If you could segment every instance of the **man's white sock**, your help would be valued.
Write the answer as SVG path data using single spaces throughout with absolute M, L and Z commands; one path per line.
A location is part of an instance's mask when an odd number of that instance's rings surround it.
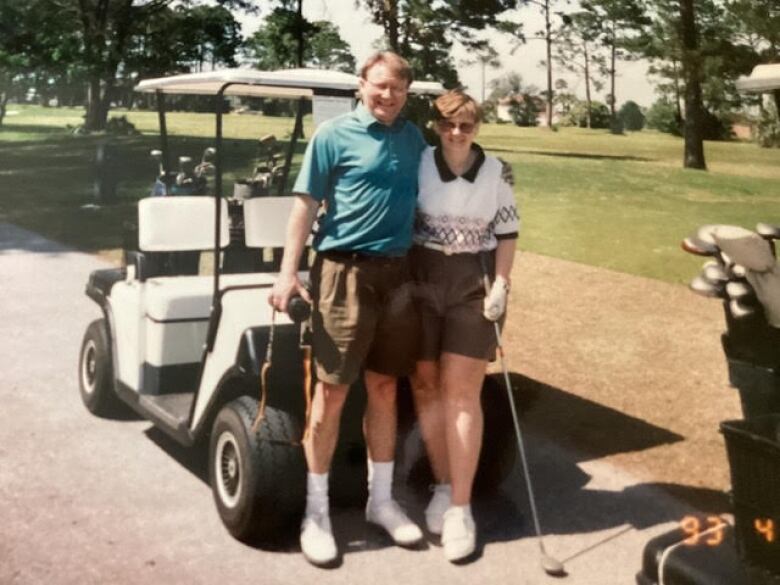
M 317 514 L 328 513 L 329 508 L 328 489 L 329 473 L 317 474 L 309 472 L 307 477 L 306 516 Z
M 386 462 L 375 462 L 370 459 L 368 461 L 368 483 L 369 497 L 374 505 L 377 505 L 392 500 L 392 488 L 394 465 L 394 461 Z

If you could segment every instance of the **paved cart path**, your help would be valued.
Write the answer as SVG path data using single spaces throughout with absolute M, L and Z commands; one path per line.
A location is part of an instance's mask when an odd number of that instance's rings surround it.
M 267 551 L 237 543 L 221 526 L 203 473 L 206 458 L 177 447 L 143 420 L 109 421 L 90 416 L 80 402 L 76 374 L 78 350 L 85 327 L 100 311 L 83 293 L 89 272 L 104 265 L 98 258 L 68 249 L 8 224 L 0 223 L 0 373 L 0 584 L 116 584 L 269 585 L 293 582 L 399 584 L 511 583 L 517 585 L 555 582 L 541 571 L 518 470 L 505 482 L 500 495 L 476 507 L 484 547 L 480 559 L 462 568 L 449 565 L 436 545 L 418 552 L 398 549 L 364 526 L 359 510 L 337 510 L 333 517 L 337 539 L 345 553 L 341 568 L 324 572 L 308 566 L 294 545 L 282 551 Z M 550 342 L 567 323 L 557 297 L 543 292 L 540 283 L 555 271 L 566 272 L 567 264 L 526 254 L 518 264 L 514 295 L 520 295 L 520 275 L 525 275 L 527 295 L 518 297 L 507 335 L 513 347 L 509 357 L 520 384 L 527 384 L 538 398 L 529 415 L 528 443 L 543 524 L 551 533 L 546 543 L 550 552 L 567 563 L 570 584 L 629 584 L 640 567 L 642 546 L 651 536 L 668 529 L 690 509 L 644 478 L 640 479 L 609 461 L 627 451 L 644 452 L 686 443 L 683 433 L 620 411 L 615 404 L 600 405 L 581 397 L 590 375 L 578 370 L 577 353 L 595 343 L 582 336 L 576 350 L 568 352 Z M 546 413 L 600 413 L 623 438 L 601 453 L 581 443 L 572 419 L 554 418 L 558 427 L 540 424 Z M 396 491 L 419 519 L 424 505 L 419 496 L 401 484 Z M 543 357 L 550 348 L 568 357 L 565 363 Z M 568 300 L 566 310 L 578 308 L 586 295 Z M 573 430 L 565 438 L 550 432 L 564 427 Z M 580 332 L 591 325 L 584 319 L 574 324 Z M 608 360 L 597 379 L 608 379 Z M 622 307 L 620 298 L 611 300 L 613 306 Z M 621 351 L 634 350 L 621 341 Z M 596 280 L 599 273 L 586 267 Z

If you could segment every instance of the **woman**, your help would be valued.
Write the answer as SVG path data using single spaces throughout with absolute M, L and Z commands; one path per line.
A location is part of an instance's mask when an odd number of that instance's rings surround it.
M 509 168 L 496 158 L 489 156 L 474 141 L 479 129 L 481 114 L 478 104 L 462 91 L 451 91 L 435 100 L 434 127 L 442 146 L 423 152 L 420 168 L 418 206 L 413 248 L 411 253 L 413 272 L 419 287 L 422 324 L 422 350 L 412 381 L 415 404 L 423 437 L 437 484 L 425 514 L 427 526 L 431 533 L 440 535 L 446 558 L 454 562 L 469 557 L 475 550 L 476 530 L 470 507 L 472 486 L 481 447 L 483 424 L 480 395 L 487 364 L 495 355 L 496 341 L 493 321 L 500 319 L 505 309 L 519 224 Z M 486 295 L 485 276 L 493 282 Z

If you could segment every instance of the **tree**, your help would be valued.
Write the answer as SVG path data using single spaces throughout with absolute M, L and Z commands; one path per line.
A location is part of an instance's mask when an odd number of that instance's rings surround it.
M 411 64 L 416 78 L 433 78 L 451 87 L 458 84 L 457 72 L 451 57 L 451 46 L 457 42 L 472 50 L 484 49 L 488 43 L 477 38 L 477 32 L 498 24 L 498 15 L 515 6 L 516 0 L 441 0 L 435 3 L 424 0 L 362 0 L 362 4 L 367 8 L 374 22 L 383 28 L 385 46 L 405 57 Z
M 303 54 L 303 65 L 313 67 L 343 71 L 351 73 L 355 71 L 355 60 L 348 45 L 341 37 L 336 26 L 326 21 L 309 22 L 306 18 L 299 25 L 297 12 L 283 7 L 277 7 L 269 15 L 263 24 L 245 41 L 243 51 L 246 59 L 255 67 L 262 70 L 272 70 L 282 68 L 298 67 L 297 49 L 298 35 L 302 33 L 306 41 Z M 297 31 L 300 25 L 302 32 Z
M 488 45 L 483 48 L 475 52 L 475 56 L 462 62 L 463 66 L 470 66 L 476 64 L 480 64 L 481 68 L 481 82 L 480 86 L 481 94 L 481 102 L 484 103 L 486 99 L 486 83 L 485 72 L 487 67 L 494 69 L 500 67 L 501 63 L 497 51 L 491 46 Z
M 702 130 L 703 122 L 703 108 L 701 86 L 702 65 L 699 50 L 699 38 L 696 23 L 696 16 L 694 0 L 680 0 L 679 4 L 681 44 L 682 48 L 682 63 L 685 82 L 684 168 L 706 170 Z
M 598 92 L 603 88 L 603 84 L 598 77 L 606 72 L 606 61 L 604 55 L 599 52 L 596 43 L 599 33 L 599 25 L 591 12 L 584 11 L 564 16 L 563 24 L 558 31 L 558 41 L 555 46 L 555 60 L 562 67 L 582 77 L 585 83 L 587 128 L 591 128 L 591 86 Z
M 546 105 L 546 124 L 548 128 L 552 128 L 553 110 L 553 104 L 555 97 L 553 85 L 553 64 L 552 53 L 557 29 L 554 29 L 552 19 L 554 6 L 558 0 L 518 0 L 524 6 L 532 5 L 537 7 L 541 12 L 544 18 L 544 28 L 534 33 L 534 39 L 545 41 L 546 51 L 546 59 L 541 62 L 546 67 L 547 79 L 547 89 L 545 93 Z M 502 21 L 497 24 L 497 29 L 513 36 L 513 53 L 527 41 L 521 25 L 511 21 Z
M 641 0 L 582 0 L 581 5 L 582 9 L 591 14 L 591 23 L 598 25 L 598 37 L 607 49 L 609 53 L 609 61 L 608 72 L 610 80 L 610 90 L 607 100 L 612 118 L 615 119 L 617 61 L 630 59 L 634 53 L 628 49 L 633 48 L 636 38 L 649 23 Z

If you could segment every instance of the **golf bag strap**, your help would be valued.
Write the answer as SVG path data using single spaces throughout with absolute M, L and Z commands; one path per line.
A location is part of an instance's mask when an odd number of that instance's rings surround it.
M 275 326 L 276 309 L 273 309 L 272 312 L 268 343 L 266 353 L 266 358 L 260 373 L 260 396 L 258 408 L 256 416 L 251 428 L 252 433 L 256 434 L 260 425 L 265 417 L 265 410 L 267 399 L 267 380 L 268 372 L 272 366 L 272 354 Z

